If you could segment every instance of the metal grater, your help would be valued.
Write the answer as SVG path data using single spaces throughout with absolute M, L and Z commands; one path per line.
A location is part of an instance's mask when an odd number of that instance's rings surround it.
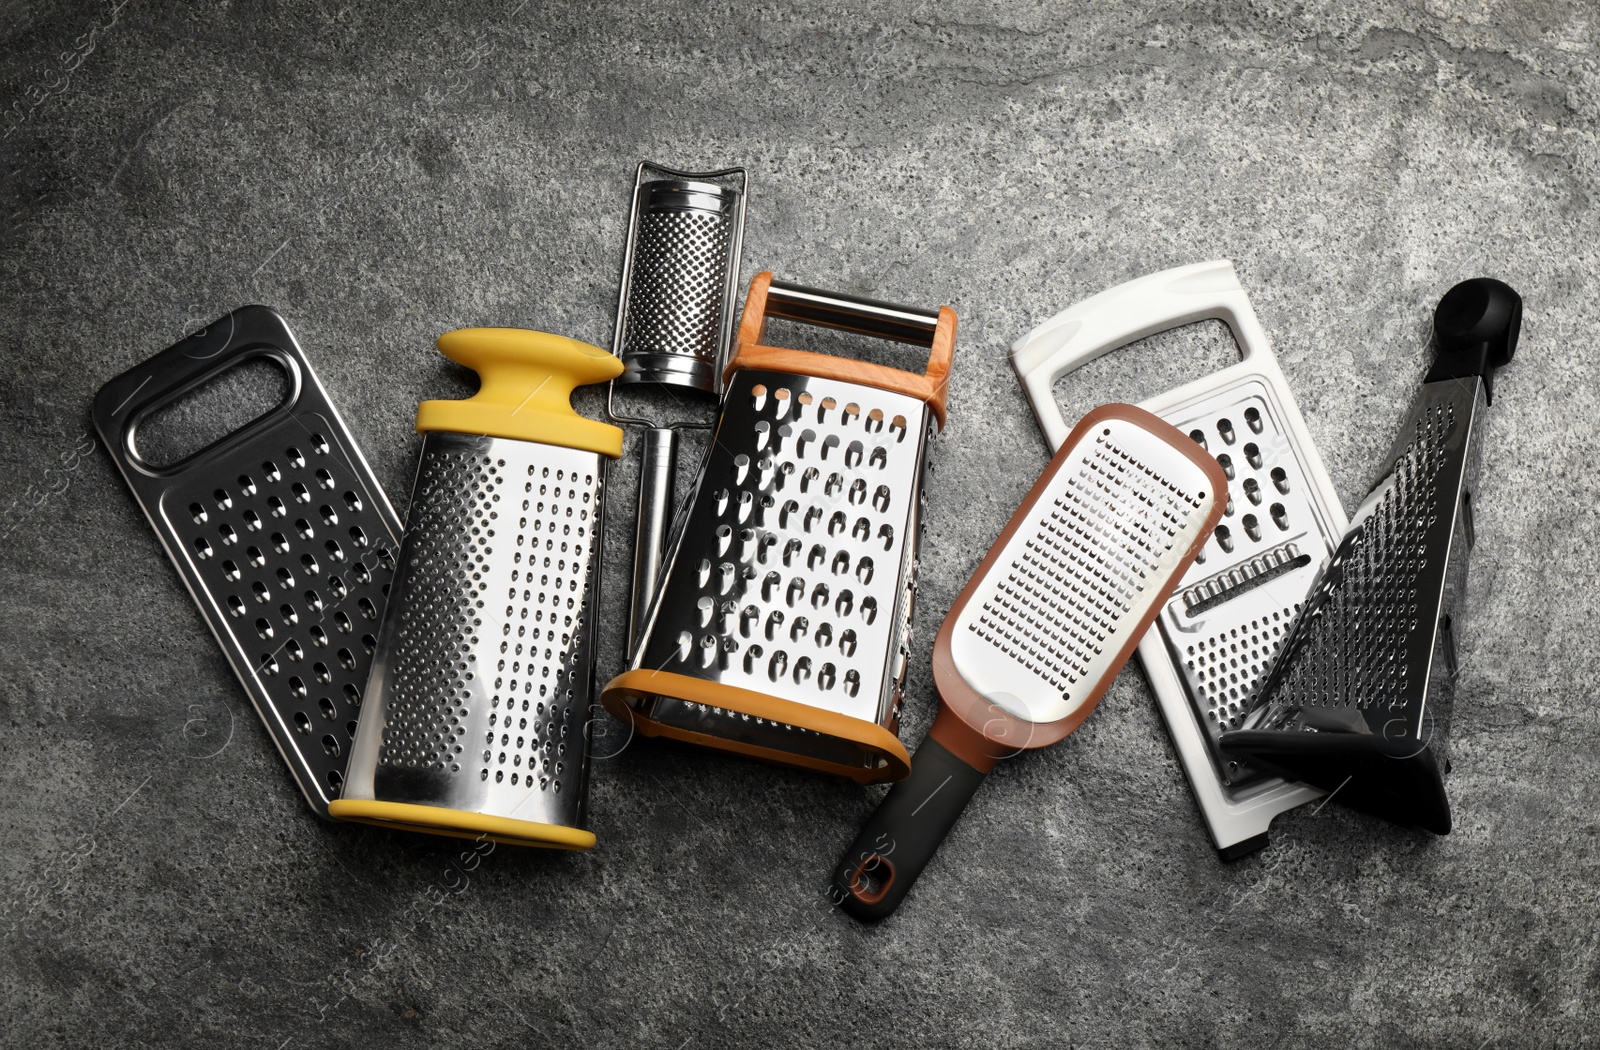
M 617 388 L 645 384 L 662 384 L 713 396 L 720 394 L 731 337 L 740 265 L 748 180 L 743 168 L 689 174 L 646 162 L 637 168 L 613 348 L 627 370 L 608 389 L 607 411 L 613 421 L 646 427 L 642 451 L 627 643 L 631 653 L 661 568 L 669 526 L 676 510 L 675 485 L 679 428 L 705 429 L 709 422 L 690 420 L 663 425 L 641 418 L 616 414 L 614 396 Z M 646 180 L 647 171 L 666 176 Z
M 482 834 L 502 842 L 580 849 L 594 845 L 594 835 L 584 829 L 588 755 L 586 730 L 592 696 L 595 621 L 607 458 L 621 453 L 621 431 L 573 414 L 568 401 L 575 385 L 610 379 L 620 368 L 614 357 L 594 347 L 541 333 L 507 329 L 468 329 L 440 337 L 440 350 L 483 376 L 478 397 L 462 402 L 425 402 L 417 426 L 425 433 L 390 613 L 378 637 L 367 712 L 362 719 L 344 798 L 332 808 L 338 817 L 449 835 Z
M 1502 282 L 1481 278 L 1455 286 L 1441 301 L 1434 320 L 1440 354 L 1415 399 L 1388 456 L 1384 475 L 1369 494 L 1294 625 L 1243 730 L 1223 736 L 1223 747 L 1328 788 L 1345 804 L 1445 835 L 1452 825 L 1441 774 L 1449 769 L 1448 732 L 1452 716 L 1468 555 L 1473 544 L 1472 498 L 1481 460 L 1481 413 L 1490 401 L 1493 369 L 1512 360 L 1520 326 L 1521 300 Z
M 1149 583 L 1163 579 L 1179 561 L 1191 558 L 1204 540 L 1198 526 L 1217 497 L 1202 467 L 1189 462 L 1181 473 L 1161 461 L 1173 455 L 1167 441 L 1132 423 L 1110 417 L 1052 474 L 1050 483 L 957 613 L 950 648 L 951 663 L 962 679 L 989 700 L 1033 723 L 1056 721 L 1082 706 L 1088 693 L 1105 688 L 1119 659 L 1126 623 L 1145 619 L 1160 590 Z
M 628 368 L 616 384 L 662 383 L 716 394 L 731 338 L 738 283 L 748 179 L 743 167 L 700 173 L 683 172 L 643 162 L 637 169 L 614 347 Z M 646 179 L 647 171 L 668 177 Z M 718 184 L 717 180 L 737 181 L 737 186 Z
M 386 605 L 400 530 L 399 520 L 283 318 L 264 306 L 245 306 L 112 380 L 95 397 L 92 416 L 99 434 L 175 565 L 313 811 L 324 819 L 343 782 L 381 616 Z M 140 458 L 137 431 L 151 413 L 252 359 L 266 359 L 284 371 L 289 395 L 282 405 L 178 463 L 159 468 Z
M 881 920 L 898 906 L 987 773 L 1001 757 L 1060 741 L 1088 717 L 1129 657 L 1223 510 L 1225 479 L 1219 466 L 1170 425 L 1133 406 L 1107 405 L 1090 413 L 1073 429 L 948 612 L 935 644 L 933 670 L 943 704 L 906 780 L 895 785 L 834 871 L 834 888 L 840 902 L 860 919 Z
M 1242 361 L 1141 403 L 1211 452 L 1226 473 L 1229 495 L 1223 518 L 1138 651 L 1218 851 L 1231 861 L 1265 845 L 1271 818 L 1322 793 L 1251 767 L 1218 747 L 1221 734 L 1238 726 L 1305 596 L 1345 527 L 1343 511 L 1263 331 L 1230 262 L 1221 260 L 1167 270 L 1123 284 L 1076 304 L 1016 342 L 1011 356 L 1037 418 L 1053 446 L 1067 435 L 1053 386 L 1063 376 L 1115 348 L 1180 325 L 1216 318 L 1228 324 L 1242 351 Z
M 753 281 L 726 395 L 706 458 L 629 670 L 602 693 L 607 708 L 648 735 L 663 735 L 871 781 L 903 777 L 909 760 L 896 735 L 906 666 L 928 456 L 943 417 L 944 380 L 953 346 L 955 317 L 948 309 L 917 311 L 775 283 L 766 273 Z M 919 343 L 931 349 L 928 375 L 920 375 L 844 359 L 759 345 L 768 314 Z

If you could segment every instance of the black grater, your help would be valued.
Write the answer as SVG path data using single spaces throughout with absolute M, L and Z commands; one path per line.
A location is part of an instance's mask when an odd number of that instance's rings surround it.
M 1481 458 L 1481 415 L 1491 400 L 1494 369 L 1511 362 L 1520 330 L 1521 299 L 1509 286 L 1493 279 L 1479 278 L 1455 285 L 1440 302 L 1434 317 L 1437 355 L 1384 462 L 1384 473 L 1354 516 L 1349 530 L 1306 601 L 1243 729 L 1223 735 L 1221 746 L 1249 761 L 1323 787 L 1346 805 L 1445 835 L 1452 820 L 1443 787 L 1458 670 L 1457 639 L 1462 625 L 1468 556 L 1474 543 L 1473 500 Z

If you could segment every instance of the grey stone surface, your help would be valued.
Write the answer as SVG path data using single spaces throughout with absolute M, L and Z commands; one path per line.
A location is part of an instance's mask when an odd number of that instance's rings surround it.
M 160 4 L 10 3 L 0 26 L 0 341 L 0 505 L 3 509 L 0 1008 L 8 1045 L 295 1046 L 1590 1046 L 1600 1042 L 1597 821 L 1600 721 L 1592 694 L 1598 520 L 1595 202 L 1600 166 L 1596 9 L 1584 2 L 1042 4 L 970 0 L 936 3 Z M 1331 807 L 1281 817 L 1270 850 L 1233 867 L 1217 862 L 1140 671 L 1129 668 L 1088 723 L 1060 746 L 1005 764 L 981 793 L 899 915 L 868 929 L 826 906 L 825 875 L 881 792 L 671 746 L 633 743 L 595 765 L 591 803 L 600 848 L 587 856 L 498 849 L 463 881 L 449 843 L 312 819 L 111 462 L 83 436 L 97 386 L 201 323 L 247 301 L 274 305 L 296 330 L 398 506 L 408 495 L 416 401 L 470 391 L 470 378 L 431 350 L 441 331 L 477 323 L 537 327 L 609 345 L 631 167 L 643 157 L 690 168 L 745 163 L 753 177 L 746 269 L 917 304 L 950 303 L 962 317 L 947 433 L 939 438 L 907 732 L 916 742 L 934 712 L 927 651 L 944 610 L 1047 457 L 1004 358 L 1010 340 L 1069 301 L 1158 268 L 1222 256 L 1235 260 L 1347 506 L 1359 499 L 1423 369 L 1430 306 L 1455 280 L 1485 272 L 1511 281 L 1528 302 L 1521 359 L 1501 374 L 1491 416 L 1450 792 L 1458 828 L 1439 840 Z M 1073 409 L 1150 394 L 1200 367 L 1213 347 L 1191 333 L 1107 359 L 1062 392 Z M 603 673 L 618 668 L 629 513 L 613 514 Z M 614 475 L 621 509 L 635 480 L 627 462 Z

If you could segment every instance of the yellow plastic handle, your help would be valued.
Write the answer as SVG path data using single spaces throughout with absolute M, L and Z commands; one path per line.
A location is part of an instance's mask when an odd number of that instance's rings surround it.
M 602 453 L 616 459 L 622 453 L 623 433 L 620 428 L 582 416 L 573 409 L 569 400 L 576 387 L 611 380 L 623 371 L 623 363 L 612 354 L 584 342 L 537 331 L 507 328 L 471 328 L 448 332 L 437 339 L 438 349 L 451 359 L 477 372 L 481 389 L 470 399 L 425 401 L 418 407 L 417 432 L 447 431 L 537 442 Z

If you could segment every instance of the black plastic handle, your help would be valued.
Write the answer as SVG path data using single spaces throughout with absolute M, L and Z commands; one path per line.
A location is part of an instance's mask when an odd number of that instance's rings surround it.
M 894 785 L 841 860 L 834 874 L 833 898 L 856 919 L 876 922 L 888 917 L 899 906 L 986 776 L 930 738 L 915 752 L 910 777 Z
M 1485 380 L 1486 402 L 1492 403 L 1493 370 L 1508 364 L 1513 358 L 1520 332 L 1522 309 L 1522 298 L 1506 283 L 1492 278 L 1480 277 L 1458 283 L 1443 296 L 1435 310 L 1434 327 L 1438 355 L 1424 382 L 1480 376 Z

